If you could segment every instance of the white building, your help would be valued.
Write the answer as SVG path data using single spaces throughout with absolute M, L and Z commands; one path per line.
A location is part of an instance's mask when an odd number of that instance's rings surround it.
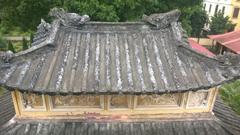
M 215 16 L 214 15 L 215 13 L 219 11 L 222 11 L 226 17 L 227 16 L 228 16 L 231 11 L 231 0 L 203 0 L 203 6 L 206 12 L 208 13 L 209 17 Z

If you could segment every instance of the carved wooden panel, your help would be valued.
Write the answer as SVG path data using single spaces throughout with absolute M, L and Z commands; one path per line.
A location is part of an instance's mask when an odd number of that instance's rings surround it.
M 43 96 L 42 95 L 38 95 L 30 93 L 25 94 L 27 93 L 21 95 L 22 97 L 22 103 L 24 108 L 27 109 L 40 109 L 44 108 Z
M 205 107 L 207 106 L 208 98 L 208 92 L 191 92 L 189 96 L 188 107 Z
M 173 106 L 171 105 L 178 106 L 180 104 L 181 96 L 181 94 L 165 94 L 161 95 L 145 95 L 137 96 L 137 107 L 149 107 L 166 106 Z
M 128 96 L 124 95 L 112 95 L 114 96 L 110 96 L 109 102 L 110 104 L 110 108 L 128 108 L 129 104 L 129 100 Z
M 88 108 L 99 108 L 101 107 L 100 103 L 101 104 L 100 96 L 83 95 L 79 95 L 81 96 L 53 96 L 51 97 L 52 101 L 53 107 L 74 107 L 79 108 L 77 107 Z

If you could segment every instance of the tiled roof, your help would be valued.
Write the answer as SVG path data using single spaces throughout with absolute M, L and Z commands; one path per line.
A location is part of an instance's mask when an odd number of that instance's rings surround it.
M 0 126 L 7 122 L 8 121 L 12 118 L 13 118 L 15 114 L 15 110 L 14 109 L 12 100 L 11 95 L 12 94 L 8 91 L 6 92 L 5 92 L 1 95 L 0 96 Z
M 23 92 L 28 91 L 37 93 L 58 94 L 140 94 L 147 93 L 147 94 L 171 92 L 181 92 L 191 90 L 205 89 L 216 86 L 225 82 L 239 78 L 240 66 L 240 56 L 223 56 L 218 59 L 214 58 L 210 58 L 192 49 L 189 44 L 180 24 L 177 21 L 179 14 L 178 10 L 163 14 L 156 14 L 145 17 L 146 22 L 107 23 L 101 22 L 87 22 L 74 24 L 75 19 L 71 20 L 73 13 L 66 13 L 61 11 L 63 18 L 55 19 L 51 25 L 44 21 L 39 25 L 37 34 L 31 48 L 25 51 L 15 54 L 7 53 L 6 55 L 2 54 L 3 61 L 0 60 L 0 85 L 4 86 L 9 89 L 18 89 Z M 221 61 L 225 59 L 228 61 Z
M 199 44 L 197 42 L 190 38 L 188 38 L 188 41 L 192 48 L 197 51 L 204 54 L 205 55 L 210 56 L 208 57 L 213 57 L 216 55 L 210 51 L 206 48 Z
M 238 54 L 240 54 L 240 30 L 237 30 L 235 31 L 223 34 L 215 35 L 208 35 L 209 38 L 212 39 L 216 40 L 218 42 L 222 45 L 234 52 Z
M 35 134 L 44 135 L 99 135 L 130 135 L 233 135 L 233 134 L 216 122 L 212 120 L 192 121 L 185 120 L 187 121 L 166 121 L 150 122 L 152 121 L 144 122 L 109 122 L 105 123 L 87 122 L 52 122 L 48 121 L 36 122 L 27 122 L 19 123 L 17 122 L 5 128 L 1 131 L 0 135 L 13 135 L 11 134 L 18 135 L 27 134 L 31 135 Z
M 221 120 L 225 127 L 234 132 L 235 132 L 236 135 L 238 134 L 239 135 L 240 133 L 240 116 L 238 115 L 234 112 L 233 111 L 229 106 L 224 103 L 223 103 L 222 99 L 219 98 L 221 97 L 218 97 L 215 103 L 213 111 L 216 117 Z

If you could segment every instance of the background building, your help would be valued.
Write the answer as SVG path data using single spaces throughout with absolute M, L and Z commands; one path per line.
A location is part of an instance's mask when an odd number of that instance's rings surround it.
M 231 0 L 203 0 L 203 6 L 206 12 L 207 12 L 210 17 L 214 16 L 215 13 L 219 11 L 225 12 L 224 13 L 225 16 L 229 15 L 230 11 L 231 13 Z
M 229 13 L 230 19 L 231 17 L 232 22 L 237 24 L 235 28 L 238 29 L 240 29 L 240 14 L 239 16 L 240 12 L 240 0 L 230 0 L 232 1 L 231 5 L 232 3 L 232 7 L 230 12 Z

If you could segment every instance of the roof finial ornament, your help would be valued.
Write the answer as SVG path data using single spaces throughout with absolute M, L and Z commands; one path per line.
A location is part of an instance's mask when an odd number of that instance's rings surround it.
M 228 66 L 240 66 L 240 55 L 235 54 L 228 52 L 226 53 L 225 53 L 222 55 L 220 55 L 216 56 L 217 60 L 221 63 Z
M 0 52 L 0 63 L 5 62 L 3 63 L 8 63 L 13 56 L 14 58 L 14 53 L 12 51 L 9 51 L 5 52 Z
M 60 20 L 63 25 L 68 26 L 78 26 L 83 24 L 89 21 L 90 21 L 90 17 L 87 15 L 85 15 L 81 16 L 75 13 L 68 13 L 62 8 L 53 8 L 49 13 L 49 15 L 55 17 Z
M 155 28 L 155 29 L 159 29 L 168 27 L 171 23 L 176 22 L 177 22 L 179 17 L 181 14 L 180 10 L 177 10 L 177 9 L 166 13 L 152 14 L 148 16 L 147 15 L 143 15 L 143 16 L 142 20 L 156 27 Z
M 48 33 L 51 29 L 51 25 L 48 23 L 43 19 L 41 19 L 41 23 L 39 24 L 37 28 L 38 30 L 38 32 L 43 33 Z

